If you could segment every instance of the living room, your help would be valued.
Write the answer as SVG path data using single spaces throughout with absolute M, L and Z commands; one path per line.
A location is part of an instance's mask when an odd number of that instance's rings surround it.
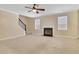
M 65 4 L 60 5 L 58 4 L 17 4 L 19 5 L 15 4 L 13 4 L 7 5 L 3 4 L 1 5 L 0 6 L 0 20 L 1 18 L 0 25 L 0 29 L 1 27 L 0 32 L 0 53 L 79 53 L 78 50 L 79 52 L 79 44 L 78 46 L 79 39 L 78 41 L 79 37 L 79 29 L 78 31 L 79 25 L 78 21 L 79 19 L 79 6 L 77 3 L 76 5 L 72 4 L 69 5 Z M 42 11 L 37 11 L 39 12 L 33 11 L 33 10 L 32 7 L 30 6 L 34 6 L 33 8 L 36 8 L 36 6 L 43 8 L 44 9 L 41 9 Z M 36 10 L 40 10 L 40 9 L 36 9 Z M 51 5 L 52 7 L 52 8 L 50 7 Z M 31 12 L 27 12 L 29 11 L 30 10 L 30 11 Z M 29 8 L 28 10 L 29 7 L 30 9 Z

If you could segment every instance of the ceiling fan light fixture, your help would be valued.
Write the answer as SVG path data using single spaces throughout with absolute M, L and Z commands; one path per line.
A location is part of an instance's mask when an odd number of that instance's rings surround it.
M 31 10 L 34 12 L 36 12 L 36 9 Z

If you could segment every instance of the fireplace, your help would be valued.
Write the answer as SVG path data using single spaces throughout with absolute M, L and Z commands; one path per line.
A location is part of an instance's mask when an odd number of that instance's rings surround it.
M 53 36 L 53 28 L 44 28 L 44 36 Z

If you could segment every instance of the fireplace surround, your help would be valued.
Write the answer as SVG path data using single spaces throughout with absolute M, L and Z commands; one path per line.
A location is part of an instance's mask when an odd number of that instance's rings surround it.
M 44 36 L 53 36 L 53 28 L 44 28 Z

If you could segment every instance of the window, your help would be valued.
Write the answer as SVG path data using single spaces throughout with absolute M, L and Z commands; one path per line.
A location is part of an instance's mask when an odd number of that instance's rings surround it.
M 61 16 L 59 17 L 58 18 L 58 30 L 67 30 L 67 16 Z
M 35 20 L 35 30 L 39 30 L 40 28 L 40 20 L 41 19 L 37 18 Z

